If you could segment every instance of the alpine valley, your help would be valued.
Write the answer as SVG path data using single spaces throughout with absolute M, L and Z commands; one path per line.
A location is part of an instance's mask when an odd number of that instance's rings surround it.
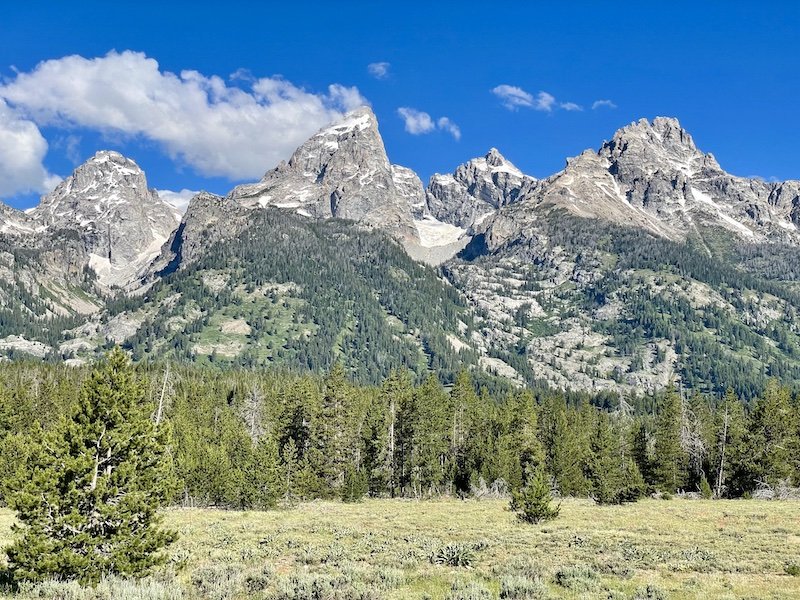
M 432 371 L 448 382 L 463 365 L 488 385 L 546 384 L 571 390 L 641 393 L 678 381 L 684 388 L 719 394 L 730 384 L 745 399 L 758 394 L 772 377 L 795 387 L 800 377 L 800 181 L 773 183 L 726 174 L 712 155 L 701 151 L 675 118 L 641 120 L 622 128 L 598 148 L 568 159 L 563 170 L 543 180 L 523 174 L 495 148 L 446 174 L 435 174 L 426 186 L 412 170 L 389 162 L 373 111 L 362 107 L 320 131 L 257 182 L 236 187 L 225 197 L 200 192 L 182 215 L 151 189 L 137 163 L 115 152 L 98 152 L 29 211 L 21 212 L 0 204 L 0 350 L 9 357 L 86 362 L 114 343 L 130 350 L 136 361 L 173 360 L 245 366 L 278 365 L 290 369 L 321 371 L 341 361 L 361 383 L 378 383 L 394 368 L 407 367 L 420 379 Z

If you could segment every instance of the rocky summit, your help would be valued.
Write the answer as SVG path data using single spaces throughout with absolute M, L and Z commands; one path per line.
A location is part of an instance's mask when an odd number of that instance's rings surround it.
M 81 238 L 89 258 L 89 266 L 95 273 L 99 282 L 106 287 L 130 285 L 159 253 L 163 244 L 178 225 L 179 215 L 173 207 L 160 199 L 155 191 L 148 188 L 145 174 L 135 162 L 116 152 L 101 151 L 79 167 L 50 193 L 42 198 L 40 204 L 27 215 L 38 231 L 73 231 Z
M 435 174 L 425 186 L 415 171 L 389 162 L 373 111 L 364 106 L 319 131 L 257 182 L 236 186 L 225 197 L 204 192 L 194 196 L 182 218 L 150 188 L 137 163 L 115 152 L 99 152 L 71 174 L 36 207 L 24 213 L 0 204 L 0 351 L 83 362 L 111 341 L 125 345 L 137 359 L 162 358 L 253 365 L 275 363 L 318 370 L 342 359 L 363 381 L 379 381 L 391 368 L 409 368 L 421 377 L 432 370 L 447 377 L 462 365 L 509 385 L 541 381 L 569 388 L 628 392 L 657 388 L 675 379 L 689 387 L 714 391 L 727 380 L 739 381 L 745 396 L 761 388 L 767 377 L 800 378 L 800 335 L 797 314 L 800 271 L 800 181 L 770 182 L 728 174 L 673 118 L 642 119 L 618 130 L 609 140 L 568 160 L 563 170 L 541 180 L 525 175 L 496 149 L 465 162 L 450 174 Z

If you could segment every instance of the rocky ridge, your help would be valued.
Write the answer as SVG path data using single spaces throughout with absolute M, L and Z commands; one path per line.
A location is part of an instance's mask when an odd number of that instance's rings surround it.
M 714 347 L 729 347 L 731 336 L 744 336 L 755 349 L 750 362 L 762 371 L 795 369 L 794 355 L 786 351 L 800 336 L 793 317 L 792 274 L 760 247 L 800 248 L 800 182 L 773 183 L 733 176 L 722 170 L 713 155 L 702 152 L 675 119 L 640 120 L 617 131 L 610 141 L 568 160 L 564 170 L 542 180 L 526 176 L 495 149 L 462 165 L 449 175 L 434 175 L 426 188 L 414 171 L 389 163 L 373 111 L 363 107 L 317 133 L 260 181 L 236 187 L 225 197 L 202 193 L 193 198 L 182 220 L 151 190 L 136 163 L 114 152 L 101 152 L 80 167 L 36 208 L 25 213 L 0 205 L 0 237 L 9 250 L 0 259 L 0 306 L 12 307 L 22 297 L 60 298 L 32 312 L 40 319 L 102 311 L 103 299 L 95 293 L 115 285 L 143 293 L 166 276 L 199 261 L 216 242 L 253 243 L 253 224 L 280 208 L 308 245 L 317 231 L 343 233 L 349 225 L 319 228 L 311 221 L 344 218 L 357 224 L 352 232 L 380 228 L 401 244 L 414 259 L 444 266 L 436 273 L 465 300 L 469 324 L 444 333 L 454 351 L 471 355 L 474 364 L 517 383 L 540 377 L 557 386 L 626 391 L 656 388 L 675 377 L 699 377 L 688 367 L 693 355 Z M 107 339 L 126 344 L 141 338 L 150 318 L 162 318 L 177 336 L 182 327 L 203 327 L 203 341 L 182 342 L 182 356 L 204 355 L 209 348 L 225 348 L 227 358 L 275 355 L 257 348 L 257 322 L 243 321 L 237 304 L 212 313 L 213 299 L 192 307 L 191 314 L 171 314 L 176 309 L 143 296 L 142 308 L 107 318 L 101 314 L 70 331 L 74 339 L 53 346 L 66 357 L 89 355 Z M 767 285 L 749 280 L 718 290 L 718 280 L 682 266 L 681 277 L 674 277 L 675 256 L 660 264 L 658 256 L 674 254 L 688 238 L 726 270 L 732 257 L 716 255 L 720 238 L 732 248 L 750 248 L 751 263 L 784 279 Z M 275 316 L 296 340 L 313 335 L 314 322 L 302 324 L 296 297 L 279 290 L 302 288 L 288 282 L 236 286 L 226 264 L 198 276 L 212 298 L 221 293 L 261 302 L 259 294 L 271 296 L 269 314 Z M 661 312 L 673 301 L 700 325 L 679 334 L 650 334 L 632 350 L 619 348 L 620 331 L 638 319 L 631 309 Z M 28 255 L 15 253 L 15 247 L 38 252 L 36 262 L 20 268 Z M 27 330 L 1 332 L 35 342 L 37 337 Z M 290 234 L 270 238 L 272 244 L 294 244 Z M 181 292 L 173 290 L 166 297 L 180 303 Z M 409 329 L 402 334 L 418 340 L 421 332 Z M 13 286 L 22 286 L 26 293 L 14 295 Z M 720 361 L 745 360 L 735 354 Z M 386 271 L 402 276 L 390 263 Z M 345 323 L 345 332 L 361 321 Z M 751 369 L 746 360 L 736 368 Z

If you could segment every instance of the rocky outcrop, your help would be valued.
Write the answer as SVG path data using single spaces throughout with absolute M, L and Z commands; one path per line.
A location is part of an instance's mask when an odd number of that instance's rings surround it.
M 173 231 L 159 256 L 150 266 L 148 275 L 145 279 L 150 282 L 156 277 L 168 274 L 195 261 L 202 256 L 203 252 L 217 242 L 234 238 L 246 227 L 250 209 L 244 207 L 223 197 L 206 192 L 201 192 L 192 198 L 178 227 Z
M 656 235 L 679 241 L 690 235 L 704 236 L 709 228 L 720 229 L 746 242 L 763 242 L 778 241 L 800 246 L 800 182 L 768 183 L 758 179 L 736 177 L 723 171 L 712 154 L 702 153 L 676 119 L 659 117 L 651 122 L 643 119 L 621 129 L 597 151 L 588 150 L 568 161 L 564 170 L 544 180 L 523 187 L 518 201 L 498 211 L 487 226 L 485 238 L 489 252 L 535 235 L 536 221 L 553 210 L 562 210 L 579 217 L 600 219 L 623 225 L 643 228 Z
M 458 167 L 453 174 L 436 174 L 430 180 L 426 194 L 426 201 L 429 213 L 439 220 L 462 228 L 472 232 L 499 209 L 518 200 L 523 189 L 535 183 L 535 179 L 525 175 L 493 147 L 484 157 L 473 159 Z
M 229 195 L 230 199 L 250 208 L 270 206 L 293 209 L 301 215 L 321 219 L 336 217 L 351 220 L 380 228 L 401 239 L 416 239 L 417 233 L 412 221 L 412 203 L 420 201 L 406 170 L 393 168 L 387 157 L 375 115 L 367 106 L 349 113 L 340 121 L 320 131 L 296 150 L 288 162 L 283 162 L 266 174 L 260 182 L 236 187 Z

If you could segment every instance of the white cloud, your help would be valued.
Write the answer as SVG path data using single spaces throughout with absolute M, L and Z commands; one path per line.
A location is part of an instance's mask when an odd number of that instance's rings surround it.
M 160 198 L 174 207 L 182 214 L 185 213 L 186 209 L 191 198 L 198 194 L 198 191 L 189 190 L 185 188 L 177 192 L 169 190 L 156 190 Z
M 437 124 L 440 129 L 445 131 L 452 135 L 455 140 L 460 140 L 461 136 L 461 131 L 459 126 L 454 123 L 447 117 L 442 117 L 438 119 Z
M 400 107 L 397 112 L 404 119 L 405 130 L 413 135 L 418 135 L 430 133 L 437 129 L 447 132 L 457 141 L 461 139 L 461 131 L 459 126 L 447 117 L 441 117 L 435 121 L 428 113 L 409 107 Z
M 371 63 L 367 66 L 367 70 L 370 75 L 375 78 L 380 80 L 388 78 L 389 74 L 390 64 L 389 62 L 374 62 L 376 63 Z
M 318 129 L 341 117 L 343 112 L 367 103 L 356 88 L 334 84 L 323 94 L 312 93 L 278 77 L 247 80 L 242 73 L 235 74 L 235 80 L 249 84 L 247 89 L 227 84 L 222 78 L 188 70 L 177 74 L 160 70 L 157 61 L 140 52 L 111 52 L 104 57 L 88 59 L 75 55 L 43 62 L 30 72 L 18 73 L 14 79 L 0 87 L 0 98 L 5 98 L 17 111 L 38 124 L 67 128 L 84 127 L 110 135 L 128 135 L 156 142 L 170 157 L 187 163 L 203 175 L 242 179 L 255 178 L 287 156 Z
M 536 110 L 547 112 L 551 112 L 556 102 L 555 96 L 541 90 L 537 95 L 536 100 L 533 107 Z
M 592 104 L 592 111 L 603 107 L 613 109 L 617 108 L 617 105 L 612 101 L 608 99 L 603 99 L 597 100 Z
M 533 107 L 534 103 L 533 96 L 521 88 L 505 84 L 500 84 L 490 91 L 502 100 L 504 106 L 510 110 L 515 110 L 519 107 Z
M 397 112 L 403 118 L 405 126 L 405 130 L 413 135 L 418 135 L 428 133 L 434 130 L 436 126 L 433 120 L 429 114 L 409 107 L 400 107 Z
M 577 103 L 571 102 L 558 102 L 553 95 L 545 91 L 539 91 L 535 96 L 523 89 L 519 87 L 506 84 L 500 84 L 490 91 L 501 100 L 503 106 L 510 110 L 517 110 L 521 107 L 549 113 L 558 108 L 568 111 L 582 111 L 583 107 Z
M 46 193 L 52 191 L 61 179 L 47 171 L 42 162 L 48 150 L 48 144 L 35 123 L 22 117 L 0 98 L 0 197 L 7 197 L 25 193 Z

